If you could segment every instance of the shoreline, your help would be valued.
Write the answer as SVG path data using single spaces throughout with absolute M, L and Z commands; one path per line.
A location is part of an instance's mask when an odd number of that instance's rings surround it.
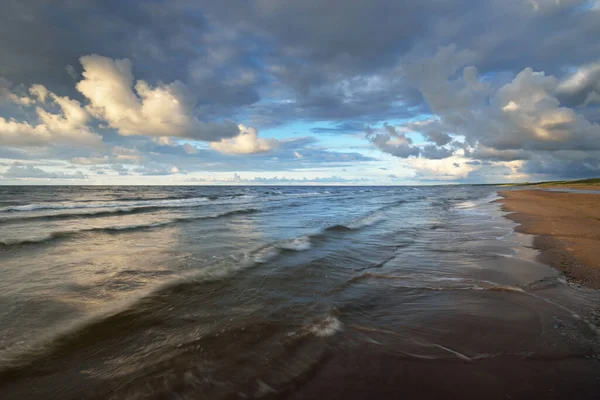
M 512 189 L 497 192 L 503 198 L 498 200 L 502 205 L 502 209 L 512 213 L 505 216 L 519 225 L 514 229 L 518 232 L 534 235 L 533 247 L 540 252 L 538 260 L 560 270 L 570 279 L 595 289 L 600 289 L 600 195 L 589 193 L 576 193 L 538 190 L 534 189 Z

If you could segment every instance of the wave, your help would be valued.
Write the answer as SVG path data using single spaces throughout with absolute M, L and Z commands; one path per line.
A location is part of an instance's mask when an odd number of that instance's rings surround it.
M 326 227 L 319 231 L 300 237 L 284 240 L 264 246 L 251 254 L 251 256 L 256 262 L 263 263 L 270 260 L 284 251 L 304 251 L 312 248 L 312 241 L 318 238 L 324 238 L 328 232 L 347 232 L 357 230 L 363 227 L 371 225 L 382 220 L 383 216 L 378 210 L 364 217 L 355 220 L 345 225 L 341 224 L 337 224 Z
M 211 200 L 207 197 L 198 197 L 182 199 L 158 200 L 129 201 L 107 202 L 98 202 L 100 201 L 90 202 L 44 203 L 38 203 L 0 208 L 0 212 L 10 212 L 14 213 L 38 211 L 43 210 L 61 210 L 92 209 L 139 208 L 140 207 L 158 207 L 162 208 L 167 207 L 187 207 L 205 203 Z
M 251 208 L 249 209 L 234 210 L 218 214 L 203 216 L 185 217 L 175 218 L 163 221 L 152 222 L 128 225 L 100 227 L 93 227 L 80 229 L 51 232 L 42 236 L 29 238 L 11 239 L 0 239 L 0 245 L 5 247 L 21 245 L 41 243 L 53 240 L 71 237 L 83 233 L 99 232 L 108 234 L 149 229 L 159 227 L 170 225 L 182 222 L 209 219 L 214 219 L 236 215 L 255 213 L 261 211 L 258 209 Z
M 353 220 L 346 224 L 336 224 L 328 227 L 323 230 L 326 232 L 343 232 L 357 230 L 380 222 L 384 220 L 385 216 L 382 211 L 382 209 L 379 209 L 363 217 Z
M 325 229 L 326 232 L 342 232 L 354 230 L 350 227 L 345 225 L 337 224 L 336 225 L 330 226 L 326 228 Z
M 325 237 L 328 232 L 347 232 L 357 230 L 362 228 L 382 221 L 384 216 L 379 209 L 365 216 L 357 219 L 346 224 L 337 224 L 326 227 L 321 230 L 301 237 L 284 240 L 264 246 L 251 254 L 251 256 L 256 262 L 263 263 L 268 261 L 279 254 L 284 251 L 304 251 L 311 248 L 313 240 Z
M 55 220 L 63 220 L 75 218 L 81 219 L 84 218 L 95 218 L 107 216 L 126 215 L 149 212 L 162 209 L 163 207 L 148 206 L 148 207 L 106 209 L 93 211 L 95 210 L 79 212 L 67 212 L 51 214 L 31 214 L 19 215 L 12 217 L 0 218 L 0 224 L 4 224 L 34 220 L 50 221 Z
M 312 248 L 312 239 L 321 235 L 317 234 L 313 234 L 281 241 L 273 243 L 263 246 L 252 252 L 247 256 L 254 261 L 252 262 L 261 263 L 266 263 L 283 252 L 288 251 L 293 251 L 298 252 L 307 250 Z
M 85 200 L 73 202 L 49 202 L 1 207 L 0 212 L 1 216 L 0 223 L 10 223 L 30 219 L 53 220 L 66 219 L 75 217 L 82 218 L 90 218 L 115 214 L 139 213 L 168 208 L 190 208 L 208 205 L 246 204 L 260 196 L 240 193 L 225 195 L 213 195 L 190 197 L 164 198 L 156 199 L 123 198 L 116 201 Z M 328 195 L 321 192 L 295 193 L 269 192 L 267 196 L 269 201 L 283 200 Z M 266 197 L 263 201 L 267 201 Z
M 502 197 L 497 194 L 497 191 L 486 196 L 467 200 L 454 204 L 454 208 L 460 210 L 470 210 L 477 209 L 486 204 L 494 202 Z
M 309 236 L 305 236 L 297 238 L 282 243 L 278 246 L 284 250 L 301 251 L 307 250 L 311 248 L 311 241 Z

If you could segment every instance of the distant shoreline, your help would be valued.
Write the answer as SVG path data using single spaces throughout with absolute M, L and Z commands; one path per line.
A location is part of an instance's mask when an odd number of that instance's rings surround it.
M 557 268 L 564 272 L 568 278 L 600 290 L 600 260 L 598 256 L 600 247 L 600 195 L 594 194 L 555 192 L 536 190 L 524 189 L 502 191 L 498 193 L 505 198 L 498 201 L 503 204 L 503 209 L 515 213 L 507 215 L 509 219 L 520 224 L 515 230 L 536 236 L 533 243 L 534 247 L 540 251 L 540 261 Z M 585 187 L 577 185 L 570 188 L 583 189 Z M 600 187 L 591 185 L 589 189 L 597 189 Z M 562 189 L 568 187 L 561 184 Z

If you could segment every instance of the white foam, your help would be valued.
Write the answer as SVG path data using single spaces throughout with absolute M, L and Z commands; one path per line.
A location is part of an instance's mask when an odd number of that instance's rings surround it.
M 251 258 L 253 262 L 261 264 L 267 262 L 278 254 L 280 254 L 276 246 L 266 246 L 252 253 L 250 258 Z
M 308 250 L 312 247 L 310 235 L 285 240 L 268 245 L 267 245 L 251 253 L 252 260 L 257 263 L 265 263 L 274 257 L 280 254 L 281 250 L 302 251 Z
M 343 324 L 336 317 L 332 316 L 328 316 L 322 321 L 310 327 L 310 332 L 319 337 L 327 337 L 332 336 L 343 329 Z
M 312 246 L 309 236 L 303 236 L 301 237 L 292 239 L 292 240 L 284 242 L 278 245 L 279 248 L 288 250 L 299 251 L 309 250 Z

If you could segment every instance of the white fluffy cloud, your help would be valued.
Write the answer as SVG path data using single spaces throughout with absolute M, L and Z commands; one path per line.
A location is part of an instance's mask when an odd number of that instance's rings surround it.
M 223 139 L 217 142 L 212 142 L 210 145 L 213 149 L 223 153 L 232 154 L 247 154 L 267 152 L 279 146 L 279 141 L 275 139 L 269 139 L 259 138 L 257 130 L 252 127 L 247 127 L 243 125 L 239 125 L 240 134 L 234 138 L 228 139 Z
M 117 130 L 121 135 L 175 136 L 209 141 L 236 136 L 239 132 L 237 125 L 231 122 L 202 122 L 192 113 L 196 103 L 185 85 L 177 80 L 167 85 L 160 83 L 154 87 L 142 80 L 134 81 L 131 62 L 127 59 L 115 60 L 97 55 L 83 56 L 80 60 L 84 69 L 83 78 L 76 87 L 89 101 L 88 110 L 96 117 L 107 122 L 108 126 Z
M 26 105 L 39 104 L 35 110 L 39 123 L 33 123 L 0 117 L 0 144 L 10 146 L 44 145 L 61 144 L 96 146 L 101 143 L 101 136 L 93 132 L 88 126 L 91 117 L 78 101 L 65 97 L 58 96 L 40 85 L 33 85 L 29 91 L 35 98 L 22 97 L 19 104 Z M 51 101 L 50 106 L 58 107 L 59 113 L 52 113 L 41 107 L 48 97 Z M 21 101 L 24 98 L 29 98 L 28 102 Z
M 433 160 L 421 158 L 417 158 L 406 160 L 415 172 L 415 176 L 419 179 L 442 181 L 454 181 L 462 179 L 466 179 L 471 172 L 476 169 L 476 167 L 465 162 L 467 161 L 464 157 L 455 156 L 445 159 L 437 159 Z

